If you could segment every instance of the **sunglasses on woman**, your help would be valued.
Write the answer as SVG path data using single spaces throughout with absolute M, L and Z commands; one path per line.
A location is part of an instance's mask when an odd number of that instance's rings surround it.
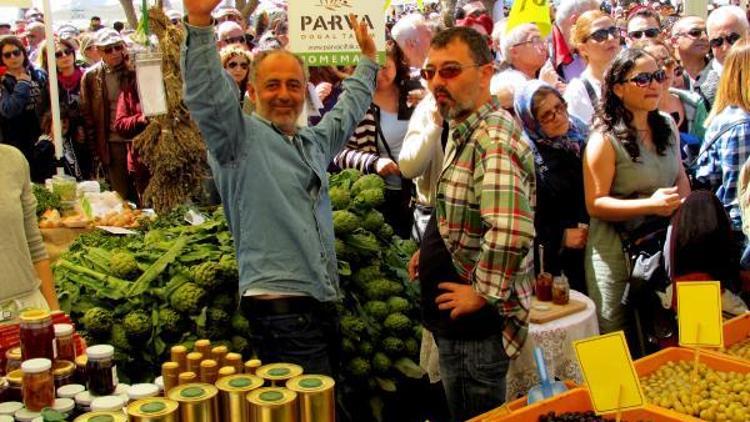
M 624 80 L 622 83 L 628 82 L 632 82 L 636 84 L 636 86 L 643 88 L 649 86 L 653 80 L 659 83 L 663 83 L 666 79 L 666 74 L 663 69 L 651 73 L 645 72 L 637 75 L 629 79 Z
M 55 52 L 55 56 L 58 60 L 59 59 L 65 56 L 69 56 L 74 54 L 74 50 L 72 49 L 65 49 L 63 50 L 62 50 Z
M 615 39 L 619 38 L 620 34 L 620 29 L 614 26 L 607 28 L 603 28 L 593 32 L 586 37 L 585 41 L 592 39 L 597 42 L 603 42 L 607 40 L 611 37 Z
M 719 37 L 709 40 L 709 43 L 712 48 L 718 48 L 722 46 L 725 40 L 730 47 L 732 45 L 741 38 L 741 35 L 736 33 L 731 33 L 723 37 Z
M 102 50 L 103 50 L 105 54 L 111 54 L 114 52 L 120 52 L 124 50 L 124 46 L 119 44 L 117 45 L 104 47 Z
M 19 57 L 23 55 L 23 53 L 20 49 L 16 49 L 11 51 L 5 52 L 2 53 L 3 58 L 8 59 L 10 59 L 12 57 Z
M 649 38 L 655 38 L 659 35 L 660 31 L 658 28 L 651 28 L 644 30 L 638 30 L 629 32 L 628 35 L 631 39 L 640 39 L 644 37 Z
M 420 76 L 427 81 L 431 81 L 437 73 L 442 79 L 452 79 L 459 76 L 463 71 L 464 69 L 468 68 L 484 66 L 484 64 L 463 65 L 455 64 L 449 64 L 444 66 L 439 69 L 431 68 L 424 68 L 420 70 Z
M 246 62 L 240 62 L 242 63 L 236 62 L 230 62 L 227 64 L 228 68 L 233 69 L 239 66 L 244 70 L 247 70 L 249 66 L 250 65 Z

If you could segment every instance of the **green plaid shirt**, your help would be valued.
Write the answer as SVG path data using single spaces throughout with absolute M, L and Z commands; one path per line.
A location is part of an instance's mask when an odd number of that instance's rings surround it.
M 457 126 L 453 127 L 446 148 L 446 156 L 438 183 L 436 207 L 439 230 L 451 255 L 458 274 L 464 279 L 472 283 L 476 291 L 497 307 L 504 318 L 504 347 L 509 357 L 517 356 L 526 339 L 533 282 L 533 265 L 534 213 L 536 186 L 533 154 L 515 122 L 501 107 L 498 100 L 494 98 Z

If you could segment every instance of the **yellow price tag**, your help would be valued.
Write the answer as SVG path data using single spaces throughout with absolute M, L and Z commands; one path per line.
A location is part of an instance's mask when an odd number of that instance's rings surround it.
M 543 38 L 549 34 L 552 28 L 548 0 L 514 0 L 506 25 L 505 32 L 507 33 L 513 28 L 519 25 L 527 23 L 535 23 L 539 29 Z
M 723 327 L 721 293 L 721 287 L 719 281 L 701 282 L 687 282 L 677 282 L 677 302 L 679 337 L 680 346 L 697 347 L 707 347 L 718 348 L 723 347 Z
M 645 401 L 623 331 L 576 341 L 574 346 L 578 360 L 591 395 L 594 409 L 598 414 L 615 412 L 643 407 Z

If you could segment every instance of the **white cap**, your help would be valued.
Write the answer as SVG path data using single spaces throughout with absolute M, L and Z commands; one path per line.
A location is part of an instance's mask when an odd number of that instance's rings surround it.
M 113 357 L 114 353 L 114 347 L 110 345 L 103 344 L 101 345 L 97 345 L 91 346 L 86 349 L 86 354 L 89 360 L 97 360 L 109 358 Z
M 7 415 L 11 416 L 15 414 L 19 410 L 23 407 L 23 403 L 15 401 L 10 401 L 8 402 L 0 403 L 0 415 Z
M 44 422 L 44 418 L 41 416 L 35 418 L 30 422 Z
M 15 421 L 13 416 L 7 415 L 0 415 L 0 422 L 13 422 Z
M 73 410 L 75 406 L 74 400 L 69 398 L 59 398 L 55 400 L 52 409 L 63 413 L 67 413 Z
M 118 396 L 103 396 L 99 397 L 95 397 L 91 403 L 91 412 L 106 411 L 121 411 L 126 404 L 122 397 Z
M 154 380 L 154 384 L 158 386 L 159 390 L 163 392 L 164 388 L 163 376 L 159 376 Z
M 91 404 L 93 397 L 90 393 L 89 391 L 83 391 L 75 395 L 75 402 L 80 405 L 86 407 L 87 407 Z
M 130 385 L 125 383 L 118 383 L 112 395 L 123 395 L 127 396 L 128 392 L 130 388 Z
M 33 422 L 33 420 L 41 416 L 41 413 L 37 412 L 33 412 L 25 408 L 22 408 L 15 413 L 15 417 L 16 421 L 21 422 Z
M 76 395 L 86 390 L 84 385 L 78 384 L 69 384 L 59 387 L 56 392 L 58 397 L 63 398 L 75 398 Z
M 73 334 L 74 329 L 72 325 L 70 324 L 54 324 L 54 330 L 55 336 L 65 336 Z
M 133 400 L 150 397 L 156 397 L 159 393 L 159 388 L 156 384 L 150 383 L 142 383 L 138 384 L 132 385 L 128 391 L 128 395 L 129 399 Z
M 48 359 L 44 358 L 37 358 L 33 359 L 27 360 L 22 363 L 21 368 L 23 373 L 39 373 L 51 370 L 52 362 Z

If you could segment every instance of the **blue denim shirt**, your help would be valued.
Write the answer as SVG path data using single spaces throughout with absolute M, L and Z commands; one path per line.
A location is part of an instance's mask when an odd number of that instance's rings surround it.
M 186 25 L 187 34 L 181 57 L 185 91 L 185 102 L 201 130 L 209 152 L 208 160 L 223 203 L 236 248 L 240 275 L 240 293 L 249 288 L 276 292 L 308 295 L 320 301 L 332 301 L 339 297 L 337 262 L 334 250 L 334 236 L 326 167 L 343 147 L 371 103 L 378 67 L 376 63 L 366 58 L 362 59 L 352 77 L 343 82 L 344 90 L 335 108 L 328 113 L 317 126 L 301 128 L 293 138 L 283 134 L 271 124 L 255 115 L 247 116 L 242 111 L 237 98 L 235 83 L 223 69 L 216 49 L 212 27 L 199 28 Z

